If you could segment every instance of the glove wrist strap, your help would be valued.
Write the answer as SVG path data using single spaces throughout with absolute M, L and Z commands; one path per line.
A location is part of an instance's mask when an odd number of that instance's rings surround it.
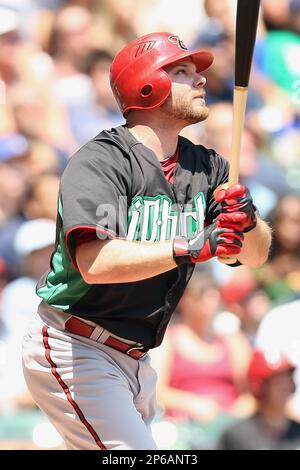
M 257 220 L 255 212 L 254 214 L 252 224 L 248 227 L 244 228 L 243 232 L 246 233 L 252 230 L 256 227 L 257 223 Z
M 188 240 L 185 238 L 175 237 L 173 241 L 173 257 L 175 261 L 178 266 L 182 264 L 190 262 L 190 258 Z

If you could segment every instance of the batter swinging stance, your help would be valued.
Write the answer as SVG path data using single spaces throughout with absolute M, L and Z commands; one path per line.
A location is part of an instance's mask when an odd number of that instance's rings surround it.
M 200 74 L 212 64 L 214 57 L 207 51 L 189 51 L 178 37 L 170 33 L 154 33 L 133 41 L 116 56 L 111 68 L 111 87 L 126 120 L 124 126 L 102 132 L 80 149 L 71 159 L 62 177 L 58 205 L 56 245 L 50 261 L 50 270 L 38 283 L 37 292 L 41 299 L 41 304 L 24 338 L 23 351 L 24 374 L 34 400 L 46 414 L 65 440 L 68 449 L 156 449 L 149 427 L 155 411 L 155 373 L 150 365 L 148 350 L 160 344 L 171 316 L 189 280 L 195 265 L 216 256 L 231 256 L 250 266 L 259 266 L 266 260 L 270 242 L 269 228 L 256 214 L 249 191 L 240 185 L 214 191 L 228 179 L 228 163 L 215 152 L 194 144 L 178 135 L 185 126 L 207 119 L 208 111 L 205 102 L 205 78 Z

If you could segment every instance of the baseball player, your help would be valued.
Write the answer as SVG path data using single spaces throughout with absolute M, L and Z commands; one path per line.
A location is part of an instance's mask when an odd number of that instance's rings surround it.
M 111 67 L 111 84 L 114 95 L 126 120 L 126 125 L 102 132 L 80 149 L 71 159 L 62 177 L 58 205 L 56 245 L 50 261 L 50 269 L 38 283 L 37 292 L 42 300 L 37 313 L 24 338 L 23 349 L 24 374 L 33 398 L 64 438 L 68 449 L 156 449 L 149 427 L 155 411 L 155 387 L 156 375 L 150 364 L 148 351 L 160 344 L 171 316 L 196 265 L 217 256 L 235 257 L 235 264 L 261 265 L 267 258 L 270 241 L 269 229 L 256 213 L 249 191 L 240 184 L 227 189 L 220 186 L 228 180 L 228 163 L 215 152 L 194 144 L 178 135 L 183 128 L 207 118 L 208 112 L 205 102 L 205 79 L 201 73 L 214 62 L 211 53 L 204 51 L 189 51 L 178 37 L 170 33 L 153 33 L 133 41 L 116 56 Z

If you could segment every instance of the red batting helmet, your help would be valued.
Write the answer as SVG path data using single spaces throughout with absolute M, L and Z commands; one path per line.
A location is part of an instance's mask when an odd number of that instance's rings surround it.
M 189 51 L 177 35 L 166 32 L 159 32 L 146 35 L 130 43 L 117 54 L 111 66 L 110 79 L 113 92 L 117 102 L 124 115 L 131 109 L 151 109 L 160 106 L 169 96 L 171 89 L 171 82 L 169 76 L 163 69 L 166 66 L 190 56 L 196 67 L 198 73 L 208 68 L 213 63 L 213 56 L 210 52 L 201 50 L 195 51 Z
M 288 360 L 288 358 L 281 354 L 267 354 L 255 349 L 253 353 L 251 361 L 249 365 L 248 372 L 248 381 L 250 388 L 252 392 L 255 397 L 259 398 L 261 394 L 261 390 L 263 382 L 270 377 L 281 372 L 290 370 L 294 370 L 295 366 Z

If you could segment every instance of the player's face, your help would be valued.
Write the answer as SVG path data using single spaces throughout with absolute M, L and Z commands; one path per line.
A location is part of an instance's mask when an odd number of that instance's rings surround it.
M 171 116 L 180 120 L 185 121 L 189 124 L 193 124 L 205 120 L 208 116 L 209 112 L 205 102 L 205 92 L 204 87 L 207 80 L 201 74 L 196 71 L 196 66 L 189 57 L 165 68 L 172 82 L 172 87 L 171 94 L 164 104 L 160 107 L 163 111 Z

